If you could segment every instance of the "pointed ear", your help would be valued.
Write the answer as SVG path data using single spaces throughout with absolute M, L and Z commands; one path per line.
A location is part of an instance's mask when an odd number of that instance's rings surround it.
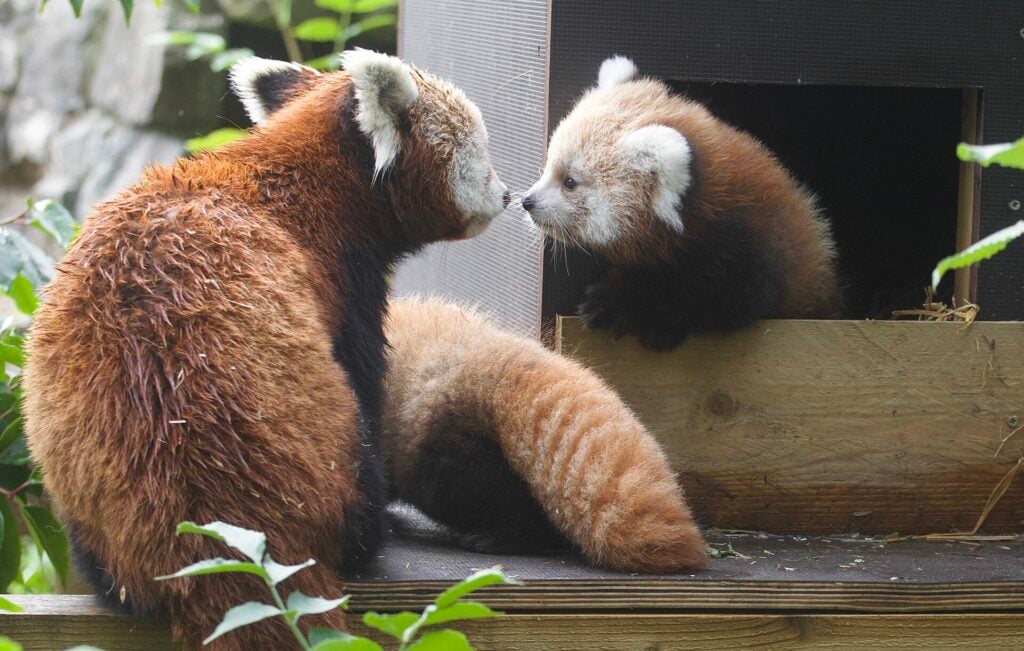
M 600 68 L 598 80 L 598 87 L 601 89 L 606 89 L 631 80 L 635 78 L 639 75 L 639 71 L 633 62 L 628 58 L 621 56 L 614 56 L 605 60 L 602 64 Z
M 638 171 L 654 175 L 656 184 L 653 203 L 655 214 L 671 228 L 681 233 L 684 229 L 679 210 L 683 197 L 692 184 L 692 149 L 687 139 L 675 129 L 661 125 L 651 125 L 631 132 L 620 140 L 620 147 L 627 161 Z
M 400 117 L 418 100 L 419 91 L 413 79 L 411 69 L 398 58 L 363 49 L 354 49 L 342 54 L 343 67 L 350 74 L 359 106 L 356 117 L 360 129 L 372 142 L 375 155 L 375 178 L 394 163 L 401 148 L 401 140 L 399 132 Z
M 320 75 L 318 71 L 299 64 L 253 57 L 249 57 L 240 61 L 231 67 L 229 77 L 232 89 L 241 101 L 247 113 L 254 124 L 259 124 L 281 107 L 299 91 L 304 87 L 302 82 Z

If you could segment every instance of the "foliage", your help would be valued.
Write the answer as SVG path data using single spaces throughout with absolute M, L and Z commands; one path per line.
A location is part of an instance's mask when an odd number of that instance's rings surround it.
M 185 148 L 188 153 L 192 154 L 208 150 L 214 149 L 224 144 L 240 139 L 245 136 L 245 131 L 241 129 L 225 127 L 213 131 L 205 135 L 189 139 L 185 141 Z
M 331 629 L 314 627 L 306 639 L 296 623 L 302 616 L 326 613 L 337 608 L 347 608 L 348 596 L 334 599 L 310 596 L 294 591 L 283 601 L 277 586 L 286 579 L 315 563 L 312 559 L 296 565 L 280 565 L 266 552 L 267 542 L 264 534 L 220 522 L 199 525 L 184 521 L 178 527 L 177 534 L 197 534 L 212 538 L 233 548 L 248 560 L 216 558 L 199 561 L 170 575 L 157 577 L 157 580 L 225 573 L 246 573 L 256 575 L 265 582 L 274 603 L 250 602 L 230 608 L 217 628 L 204 640 L 206 644 L 235 629 L 273 617 L 281 617 L 287 623 L 301 649 L 319 651 L 379 651 L 383 648 L 374 641 Z M 364 624 L 400 641 L 400 651 L 471 651 L 472 647 L 462 633 L 451 629 L 421 631 L 426 628 L 454 621 L 495 617 L 500 614 L 481 603 L 462 599 L 485 586 L 501 583 L 517 584 L 497 568 L 480 571 L 443 592 L 419 614 L 406 611 L 394 614 L 365 613 Z
M 62 527 L 47 507 L 40 503 L 41 485 L 38 473 L 32 468 L 22 426 L 20 378 L 24 362 L 25 325 L 40 303 L 39 290 L 53 275 L 54 260 L 11 225 L 18 224 L 35 227 L 63 247 L 68 246 L 77 234 L 78 225 L 62 204 L 50 200 L 35 202 L 30 199 L 25 211 L 0 225 L 0 293 L 10 297 L 22 315 L 20 319 L 9 318 L 0 325 L 0 592 L 51 592 L 57 582 L 65 585 L 69 569 L 68 543 Z
M 966 267 L 989 258 L 1006 248 L 1010 242 L 1024 234 L 1024 219 L 993 233 L 960 252 L 942 259 L 936 266 L 932 273 L 932 288 L 937 287 L 942 277 L 947 271 Z M 994 163 L 1001 166 L 1019 169 L 1024 169 L 1024 137 L 1012 143 L 973 146 L 962 142 L 957 149 L 959 159 L 966 162 L 976 162 L 985 167 Z
M 123 12 L 126 22 L 130 21 L 131 16 L 135 5 L 135 0 L 118 0 Z M 198 15 L 200 10 L 200 0 L 179 0 L 180 3 L 194 13 Z M 84 4 L 84 0 L 67 0 L 73 10 L 76 17 L 80 17 L 82 8 Z M 40 8 L 43 9 L 49 0 L 41 0 Z M 154 0 L 155 4 L 159 6 L 162 0 Z

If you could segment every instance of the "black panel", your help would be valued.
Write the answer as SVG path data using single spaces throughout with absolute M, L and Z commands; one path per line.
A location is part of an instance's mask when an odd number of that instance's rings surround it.
M 897 139 L 895 146 L 921 146 L 920 168 L 910 167 L 912 155 L 888 158 L 894 177 L 862 203 L 877 205 L 889 196 L 893 210 L 876 218 L 893 238 L 885 252 L 872 253 L 840 224 L 836 228 L 857 252 L 843 254 L 885 260 L 870 273 L 863 266 L 865 283 L 886 276 L 893 286 L 916 281 L 925 257 L 950 252 L 948 230 L 956 186 L 935 188 L 953 167 L 947 127 L 942 128 L 941 142 L 925 143 L 952 111 L 953 102 L 946 93 L 907 93 L 881 97 L 879 87 L 983 88 L 983 142 L 1011 141 L 1024 134 L 1024 37 L 1024 3 L 965 0 L 852 1 L 786 0 L 751 2 L 741 0 L 653 1 L 633 3 L 558 0 L 552 1 L 549 111 L 552 128 L 584 89 L 594 83 L 599 63 L 612 52 L 631 56 L 644 74 L 691 82 L 729 82 L 764 85 L 869 87 L 881 103 L 862 101 L 861 127 L 876 127 L 875 142 L 884 134 Z M 977 298 L 985 319 L 1024 319 L 1024 248 L 1014 247 L 979 267 Z M 1009 207 L 1024 185 L 1024 174 L 991 167 L 983 172 L 980 188 L 980 237 L 1010 224 L 1023 216 Z M 828 160 L 848 134 L 841 133 L 848 125 L 829 124 L 818 117 L 806 116 L 807 135 L 791 143 L 796 151 L 821 139 L 820 167 L 797 170 L 829 203 L 838 184 L 826 178 L 824 187 L 815 187 L 817 176 L 829 174 Z M 792 94 L 790 101 L 807 106 L 841 90 L 794 89 L 752 91 L 765 94 L 764 114 L 743 125 L 779 149 L 785 130 L 773 135 L 773 109 L 787 119 L 787 105 L 768 107 L 773 93 Z M 548 261 L 544 277 L 545 314 L 575 295 L 592 262 L 573 255 L 569 279 Z M 923 242 L 909 237 L 935 202 L 937 234 L 926 234 Z M 887 266 L 892 255 L 919 258 L 905 274 Z M 915 217 L 898 216 L 898 208 L 913 209 Z M 919 184 L 928 190 L 928 197 L 911 187 Z M 798 151 L 791 165 L 803 167 Z M 870 308 L 871 299 L 860 298 L 863 308 Z M 905 241 L 913 244 L 900 255 Z

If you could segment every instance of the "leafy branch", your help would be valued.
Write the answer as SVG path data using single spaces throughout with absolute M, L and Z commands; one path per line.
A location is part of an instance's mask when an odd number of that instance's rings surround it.
M 307 639 L 297 625 L 301 617 L 329 612 L 337 608 L 347 608 L 349 596 L 333 599 L 307 595 L 295 590 L 284 600 L 278 588 L 279 584 L 298 572 L 315 564 L 313 559 L 294 565 L 282 565 L 273 560 L 267 550 L 267 540 L 263 533 L 220 522 L 199 525 L 184 521 L 177 528 L 177 534 L 196 534 L 211 538 L 232 547 L 248 559 L 244 561 L 218 557 L 197 562 L 169 575 L 155 578 L 163 580 L 227 573 L 246 573 L 260 577 L 268 589 L 273 603 L 249 602 L 229 608 L 219 626 L 202 642 L 206 644 L 233 630 L 274 617 L 282 617 L 303 651 L 381 651 L 382 647 L 372 640 L 327 628 L 313 627 Z M 366 613 L 363 620 L 366 625 L 399 640 L 401 651 L 473 651 L 464 634 L 451 629 L 422 631 L 426 628 L 454 621 L 489 618 L 502 614 L 479 602 L 463 599 L 473 592 L 492 584 L 519 584 L 496 568 L 478 572 L 443 592 L 419 614 L 406 611 L 394 614 Z

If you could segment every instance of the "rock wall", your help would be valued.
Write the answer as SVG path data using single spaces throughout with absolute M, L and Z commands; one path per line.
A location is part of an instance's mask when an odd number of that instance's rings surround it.
M 215 129 L 226 82 L 225 75 L 213 73 L 204 61 L 186 61 L 183 49 L 154 43 L 152 35 L 169 30 L 199 30 L 224 34 L 226 21 L 218 14 L 196 17 L 171 1 L 157 8 L 151 0 L 138 0 L 130 25 L 125 22 L 119 3 L 112 0 L 85 0 L 81 18 L 75 18 L 67 0 L 51 0 L 40 13 L 38 0 L 0 0 L 0 218 L 19 213 L 27 196 L 59 199 L 79 218 L 87 214 L 89 207 L 132 182 L 149 162 L 168 162 L 181 153 L 183 139 Z

